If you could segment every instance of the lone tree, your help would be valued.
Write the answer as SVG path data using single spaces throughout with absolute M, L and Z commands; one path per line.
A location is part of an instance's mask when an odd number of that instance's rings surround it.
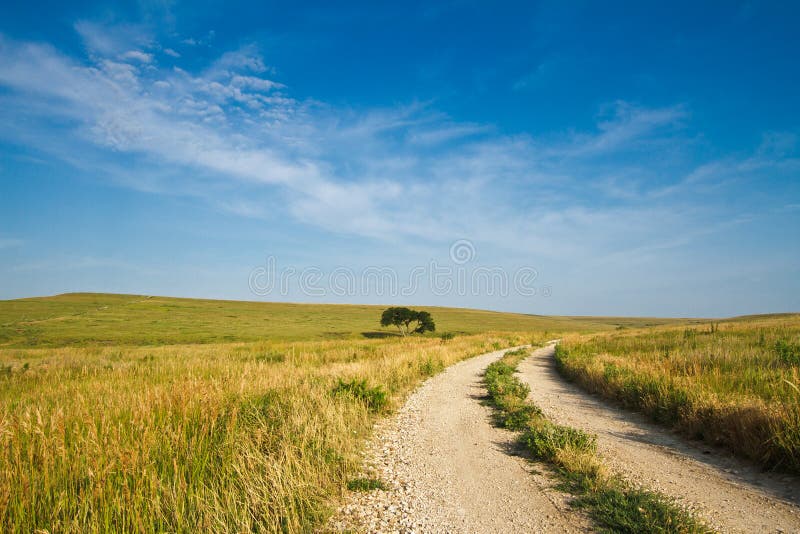
M 383 312 L 380 322 L 381 326 L 396 326 L 403 336 L 413 333 L 417 333 L 421 334 L 430 331 L 435 331 L 435 324 L 429 312 L 412 310 L 404 307 L 390 307 Z

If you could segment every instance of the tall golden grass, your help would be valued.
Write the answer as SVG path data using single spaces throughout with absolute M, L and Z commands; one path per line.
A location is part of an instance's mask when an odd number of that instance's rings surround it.
M 592 391 L 621 402 L 624 406 L 643 411 L 657 421 L 674 427 L 690 436 L 723 446 L 766 467 L 800 472 L 800 320 L 800 315 L 790 315 L 713 323 L 704 327 L 678 328 L 659 328 L 643 331 L 622 331 L 592 336 L 566 336 L 556 352 L 560 371 Z
M 303 532 L 322 524 L 350 476 L 359 470 L 358 452 L 381 409 L 354 395 L 332 394 L 339 379 L 357 379 L 387 392 L 390 410 L 420 380 L 461 359 L 490 350 L 532 341 L 518 334 L 483 334 L 452 339 L 424 338 L 277 343 L 267 342 L 204 345 L 0 350 L 0 523 L 4 532 L 217 531 Z

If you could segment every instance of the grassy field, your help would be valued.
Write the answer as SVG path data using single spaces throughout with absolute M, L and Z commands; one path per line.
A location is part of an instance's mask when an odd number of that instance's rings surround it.
M 656 421 L 676 428 L 689 436 L 723 446 L 766 467 L 800 472 L 800 315 L 783 314 L 771 316 L 753 316 L 689 327 L 662 327 L 644 330 L 623 330 L 591 336 L 567 336 L 557 350 L 557 359 L 561 372 L 589 390 L 648 414 Z
M 352 339 L 395 333 L 390 329 L 379 328 L 379 317 L 385 306 L 300 304 L 205 300 L 139 296 L 83 293 L 39 298 L 0 301 L 0 347 L 54 347 L 70 345 L 139 345 L 221 343 L 234 341 Z M 675 319 L 566 317 L 528 315 L 453 308 L 424 307 L 435 319 L 438 332 L 469 334 L 491 331 L 589 332 L 626 326 L 631 327 L 683 322 Z
M 375 419 L 389 413 L 419 381 L 462 359 L 497 348 L 536 341 L 565 332 L 588 332 L 674 322 L 650 319 L 552 317 L 428 307 L 437 323 L 437 334 L 404 339 L 378 327 L 382 307 L 260 303 L 99 294 L 69 294 L 56 297 L 0 301 L 0 525 L 4 532 L 105 532 L 109 531 L 170 532 L 219 531 L 305 532 L 321 523 L 360 469 L 358 453 Z M 457 334 L 452 339 L 438 337 L 443 331 Z
M 304 532 L 321 523 L 360 467 L 357 453 L 376 418 L 388 414 L 419 381 L 461 359 L 501 347 L 532 341 L 536 332 L 614 328 L 615 320 L 553 318 L 457 309 L 429 308 L 442 331 L 460 333 L 450 340 L 432 336 L 403 339 L 378 328 L 381 306 L 325 306 L 215 301 L 100 294 L 71 294 L 54 297 L 0 302 L 0 525 L 5 532 L 193 531 L 201 530 L 228 531 Z
M 357 453 L 375 418 L 387 412 L 420 380 L 461 359 L 499 347 L 531 341 L 520 336 L 483 334 L 457 337 L 444 343 L 436 338 L 235 343 L 154 347 L 68 347 L 55 349 L 7 349 L 0 351 L 4 367 L 0 379 L 0 523 L 3 532 L 93 532 L 126 531 L 150 532 L 241 531 L 303 532 L 320 523 L 359 467 Z

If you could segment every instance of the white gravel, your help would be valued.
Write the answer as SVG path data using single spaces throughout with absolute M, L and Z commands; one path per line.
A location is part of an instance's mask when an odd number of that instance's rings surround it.
M 380 424 L 367 452 L 367 475 L 379 478 L 388 485 L 388 490 L 353 494 L 331 523 L 333 530 L 351 529 L 359 532 L 450 533 L 580 532 L 588 527 L 585 519 L 568 508 L 563 495 L 552 488 L 552 480 L 542 474 L 532 473 L 532 463 L 512 454 L 515 434 L 495 427 L 490 422 L 491 409 L 480 401 L 486 393 L 482 385 L 482 372 L 488 364 L 502 356 L 503 350 L 460 362 L 427 381 L 413 393 L 395 417 Z

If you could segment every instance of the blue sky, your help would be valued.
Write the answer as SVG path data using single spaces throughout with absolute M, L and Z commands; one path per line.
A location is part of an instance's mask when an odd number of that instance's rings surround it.
M 632 3 L 566 2 L 483 3 L 479 2 L 329 3 L 168 2 L 149 0 L 136 3 L 80 2 L 2 3 L 0 18 L 0 299 L 78 291 L 99 291 L 240 299 L 457 305 L 532 313 L 715 316 L 800 310 L 800 69 L 798 65 L 800 6 L 785 2 Z M 513 275 L 521 269 L 536 270 L 534 291 L 438 291 L 423 283 L 409 294 L 378 294 L 368 287 L 342 295 L 330 290 L 332 274 L 344 268 L 359 278 L 369 268 L 391 269 L 402 283 L 418 268 L 430 270 L 433 263 L 470 276 L 481 269 Z M 319 293 L 294 278 L 283 291 L 253 294 L 253 273 L 268 263 L 272 257 L 279 272 L 305 273 Z M 472 256 L 463 264 L 452 261 L 451 246 L 466 239 Z

